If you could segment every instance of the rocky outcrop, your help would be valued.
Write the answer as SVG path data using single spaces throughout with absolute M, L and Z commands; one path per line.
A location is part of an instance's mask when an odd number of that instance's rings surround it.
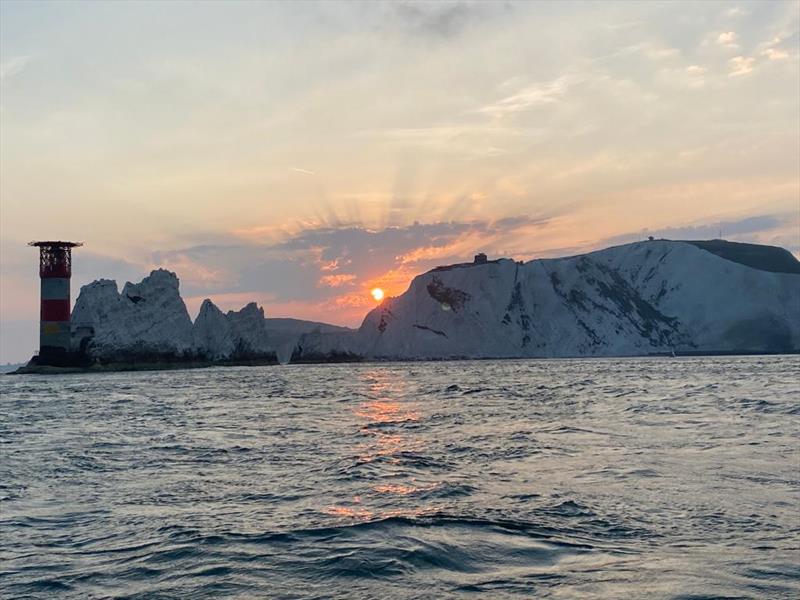
M 77 299 L 72 315 L 72 322 L 77 338 L 73 340 L 73 345 L 84 349 L 88 354 L 106 361 L 128 361 L 132 360 L 191 359 L 194 353 L 194 340 L 191 321 L 184 303 L 180 296 L 178 279 L 175 274 L 159 268 L 137 284 L 127 283 L 118 294 L 116 282 L 108 280 L 100 280 L 83 287 Z
M 248 357 L 260 357 L 267 354 L 274 355 L 274 348 L 270 342 L 266 327 L 263 308 L 259 307 L 255 302 L 251 302 L 238 311 L 229 311 L 226 315 L 235 338 L 235 348 L 233 356 Z
M 275 349 L 267 332 L 263 309 L 255 303 L 250 303 L 238 311 L 229 311 L 226 315 L 215 306 L 211 300 L 205 299 L 194 323 L 194 339 L 196 355 L 210 361 L 259 361 L 277 362 Z
M 505 259 L 488 262 L 440 267 L 415 278 L 406 294 L 388 299 L 368 314 L 357 334 L 307 335 L 300 340 L 293 361 L 339 360 L 356 356 L 369 360 L 530 357 L 613 356 L 683 353 L 799 352 L 800 348 L 800 263 L 784 249 L 724 242 L 684 242 L 657 240 L 616 247 L 574 257 L 534 260 L 524 264 Z
M 142 364 L 176 362 L 242 364 L 268 364 L 278 362 L 279 355 L 283 362 L 288 362 L 300 337 L 305 333 L 327 331 L 344 332 L 349 330 L 325 324 L 292 319 L 265 319 L 263 308 L 252 302 L 238 311 L 223 312 L 209 299 L 204 300 L 193 325 L 179 293 L 179 281 L 174 273 L 159 269 L 137 284 L 126 283 L 120 294 L 115 281 L 99 280 L 82 287 L 73 312 L 73 347 L 92 362 Z
M 236 350 L 237 344 L 231 324 L 225 314 L 210 300 L 206 299 L 202 304 L 194 324 L 193 330 L 195 347 L 198 353 L 210 360 L 223 360 L 233 355 Z

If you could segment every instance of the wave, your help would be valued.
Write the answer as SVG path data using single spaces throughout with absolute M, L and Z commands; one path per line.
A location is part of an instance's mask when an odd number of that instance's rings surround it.
M 197 372 L 0 380 L 0 598 L 180 598 L 255 597 L 357 599 L 507 597 L 646 597 L 656 590 L 665 597 L 798 597 L 796 498 L 795 431 L 788 415 L 797 414 L 796 359 L 711 359 L 679 361 L 531 361 L 276 368 L 277 383 L 260 368 Z

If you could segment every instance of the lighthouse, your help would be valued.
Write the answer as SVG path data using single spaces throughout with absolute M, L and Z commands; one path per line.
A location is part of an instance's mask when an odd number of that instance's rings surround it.
M 72 248 L 82 246 L 81 242 L 49 241 L 34 241 L 28 245 L 40 248 L 39 272 L 41 284 L 40 303 L 40 335 L 39 364 L 51 364 L 55 365 L 68 362 L 71 348 L 70 314 L 71 306 L 70 302 L 71 254 Z

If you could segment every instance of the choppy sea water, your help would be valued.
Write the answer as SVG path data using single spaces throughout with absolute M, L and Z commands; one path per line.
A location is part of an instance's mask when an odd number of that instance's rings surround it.
M 800 357 L 773 357 L 517 361 L 299 366 L 56 376 L 8 376 L 0 378 L 0 595 L 10 598 L 437 598 L 510 597 L 595 598 L 800 598 Z

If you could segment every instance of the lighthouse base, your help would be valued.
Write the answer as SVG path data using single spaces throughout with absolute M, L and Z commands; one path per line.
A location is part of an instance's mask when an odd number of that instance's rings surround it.
M 43 366 L 56 367 L 61 367 L 84 368 L 88 367 L 91 361 L 84 351 L 68 351 L 62 347 L 52 346 L 42 346 L 38 355 L 33 356 L 25 367 L 39 367 Z

